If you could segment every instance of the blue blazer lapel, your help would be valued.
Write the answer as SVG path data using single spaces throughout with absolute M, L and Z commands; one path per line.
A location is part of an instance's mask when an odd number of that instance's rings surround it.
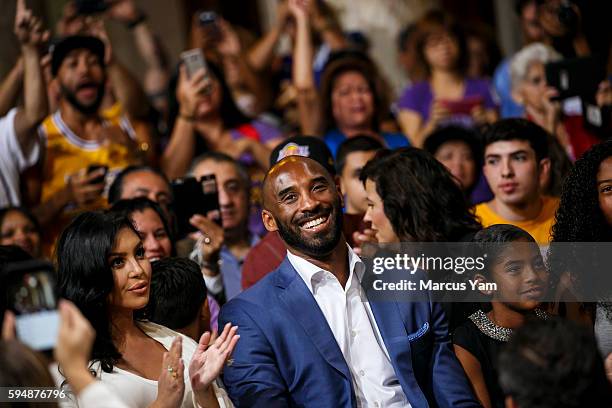
M 420 387 L 414 374 L 412 363 L 411 347 L 408 333 L 397 302 L 391 301 L 369 302 L 369 303 L 377 325 L 387 350 L 396 375 L 406 396 L 412 405 L 425 407 L 429 406 L 427 400 Z
M 351 377 L 350 372 L 342 353 L 324 316 L 310 291 L 286 257 L 279 269 L 277 282 L 277 286 L 284 289 L 279 296 L 280 300 L 285 304 L 289 312 L 302 327 L 305 331 L 310 339 L 329 364 L 342 374 L 348 380 L 352 387 Z

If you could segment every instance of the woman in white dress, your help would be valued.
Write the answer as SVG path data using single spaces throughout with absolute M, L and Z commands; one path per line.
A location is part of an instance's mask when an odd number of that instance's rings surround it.
M 210 333 L 205 333 L 197 344 L 189 338 L 162 326 L 147 321 L 141 310 L 148 304 L 151 268 L 138 234 L 128 219 L 113 213 L 89 212 L 80 215 L 66 228 L 57 245 L 58 287 L 61 296 L 73 302 L 94 327 L 96 336 L 91 354 L 91 369 L 102 382 L 108 385 L 128 407 L 226 407 L 232 405 L 217 377 L 230 355 L 238 339 L 237 328 L 227 325 L 217 339 L 212 339 Z

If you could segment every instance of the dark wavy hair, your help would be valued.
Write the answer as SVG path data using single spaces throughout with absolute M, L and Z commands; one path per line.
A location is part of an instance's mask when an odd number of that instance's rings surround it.
M 108 309 L 108 296 L 112 292 L 114 284 L 111 268 L 108 262 L 108 257 L 112 250 L 117 235 L 121 229 L 128 228 L 136 232 L 129 219 L 122 214 L 113 212 L 84 212 L 76 217 L 62 233 L 59 239 L 56 251 L 59 295 L 75 304 L 92 325 L 96 332 L 96 336 L 93 346 L 91 356 L 92 361 L 99 361 L 102 371 L 110 373 L 121 356 L 112 340 L 112 333 L 111 322 Z
M 385 149 L 378 152 L 374 159 L 368 162 L 361 172 L 360 179 L 364 184 L 368 178 L 376 184 L 376 190 L 383 202 L 385 214 L 390 221 L 397 236 L 403 241 L 432 242 L 446 242 L 461 241 L 482 228 L 470 209 L 470 205 L 446 168 L 427 152 L 416 148 L 403 148 L 392 151 Z
M 588 294 L 585 298 L 609 299 L 609 293 L 600 293 L 607 290 L 606 284 L 594 285 L 589 283 L 608 281 L 608 273 L 607 256 L 602 256 L 600 247 L 592 246 L 565 244 L 561 243 L 596 242 L 612 242 L 612 227 L 607 222 L 599 204 L 597 184 L 597 173 L 602 162 L 612 155 L 612 140 L 608 140 L 592 147 L 577 160 L 564 181 L 560 202 L 552 229 L 552 238 L 548 257 L 551 270 L 557 277 L 564 273 L 569 273 L 577 291 L 586 290 Z M 612 318 L 612 302 L 598 302 L 603 308 L 608 318 Z M 582 303 L 581 308 L 594 316 L 596 303 Z
M 612 241 L 612 226 L 608 225 L 600 208 L 597 187 L 597 175 L 600 165 L 604 160 L 612 155 L 612 140 L 608 140 L 592 147 L 577 160 L 564 181 L 559 207 L 556 214 L 556 218 L 552 230 L 552 242 L 593 242 Z
M 147 209 L 151 209 L 158 215 L 169 238 L 172 244 L 172 251 L 171 256 L 175 255 L 174 235 L 169 223 L 161 207 L 156 203 L 146 197 L 135 197 L 137 198 L 119 200 L 111 207 L 110 211 L 118 214 L 118 215 L 126 217 L 131 220 L 133 212 L 143 212 Z

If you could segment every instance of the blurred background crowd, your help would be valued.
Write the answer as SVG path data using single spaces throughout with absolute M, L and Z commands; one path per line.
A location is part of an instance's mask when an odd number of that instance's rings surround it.
M 287 251 L 277 232 L 267 232 L 262 222 L 262 183 L 271 166 L 292 154 L 313 158 L 337 179 L 343 198 L 343 233 L 357 254 L 363 242 L 521 240 L 519 231 L 487 230 L 498 223 L 518 227 L 536 243 L 609 241 L 612 236 L 612 31 L 609 27 L 610 6 L 606 1 L 507 0 L 262 0 L 256 1 L 162 0 L 1 0 L 0 5 L 0 250 L 3 263 L 33 259 L 52 261 L 59 272 L 58 291 L 78 306 L 62 304 L 58 363 L 77 367 L 65 374 L 74 390 L 84 390 L 75 343 L 62 330 L 74 331 L 81 341 L 93 343 L 80 353 L 84 362 L 99 361 L 99 369 L 109 373 L 105 358 L 119 362 L 108 322 L 119 317 L 98 310 L 105 301 L 88 299 L 83 293 L 109 284 L 83 277 L 115 266 L 106 257 L 125 227 L 120 219 L 129 218 L 145 259 L 154 266 L 146 318 L 197 341 L 216 326 L 222 306 L 280 265 Z M 456 310 L 447 310 L 455 351 L 480 402 L 487 407 L 503 407 L 511 395 L 519 406 L 585 406 L 557 403 L 551 387 L 549 405 L 531 405 L 526 371 L 530 358 L 499 376 L 499 344 L 477 337 L 487 331 Z M 549 347 L 599 347 L 591 366 L 562 374 L 572 378 L 587 369 L 595 378 L 604 361 L 612 380 L 612 306 L 606 302 L 547 310 L 589 327 L 589 332 L 566 343 L 542 345 L 527 335 L 516 339 L 541 351 Z M 194 402 L 203 405 L 211 388 L 219 405 L 235 403 L 212 378 L 218 377 L 221 363 L 208 382 L 190 372 Z M 101 267 L 77 246 L 96 235 L 108 246 Z M 210 359 L 227 357 L 237 342 L 236 329 L 220 327 L 222 341 Z M 0 361 L 13 353 L 31 352 L 7 341 L 0 348 Z M 556 321 L 547 328 L 560 337 L 579 329 Z M 524 320 L 494 318 L 500 307 L 487 311 L 490 321 L 507 323 L 517 330 Z M 176 359 L 178 345 L 158 339 Z M 94 342 L 89 324 L 106 343 Z M 522 356 L 521 345 L 506 348 Z M 592 392 L 594 378 L 581 392 Z M 194 345 L 191 354 L 204 353 Z

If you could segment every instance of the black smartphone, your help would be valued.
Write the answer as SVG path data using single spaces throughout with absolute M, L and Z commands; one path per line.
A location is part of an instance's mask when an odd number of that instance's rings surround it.
M 209 26 L 215 24 L 216 24 L 217 19 L 217 15 L 215 12 L 211 11 L 203 11 L 198 15 L 200 25 L 203 26 Z
M 106 0 L 75 0 L 75 4 L 77 13 L 81 15 L 88 15 L 99 14 L 104 12 L 110 7 Z
M 101 175 L 92 180 L 91 180 L 90 184 L 100 184 L 105 182 L 105 179 L 108 172 L 108 166 L 96 164 L 93 164 L 87 167 L 87 174 L 91 174 L 99 169 L 104 169 L 104 174 Z
M 203 213 L 208 217 L 212 217 L 215 222 L 219 225 L 222 226 L 217 184 L 216 177 L 213 173 L 209 175 L 205 175 L 201 177 L 200 181 L 204 195 L 204 208 Z
M 597 90 L 599 84 L 605 77 L 605 64 L 601 62 L 599 58 L 593 57 L 583 57 L 563 60 L 546 64 L 545 68 L 547 84 L 557 89 L 559 93 L 558 99 L 564 99 L 575 96 L 581 96 L 589 98 L 593 98 Z
M 16 317 L 16 333 L 19 340 L 34 350 L 45 351 L 53 350 L 56 343 L 59 325 L 59 317 L 57 309 L 57 296 L 55 274 L 52 264 L 38 260 L 29 260 L 20 262 L 9 263 L 2 270 L 0 279 L 3 304 L 4 308 L 13 312 Z
M 211 41 L 215 42 L 221 40 L 221 32 L 217 23 L 218 17 L 216 13 L 212 11 L 202 11 L 198 16 L 198 20 L 200 25 L 207 33 Z

